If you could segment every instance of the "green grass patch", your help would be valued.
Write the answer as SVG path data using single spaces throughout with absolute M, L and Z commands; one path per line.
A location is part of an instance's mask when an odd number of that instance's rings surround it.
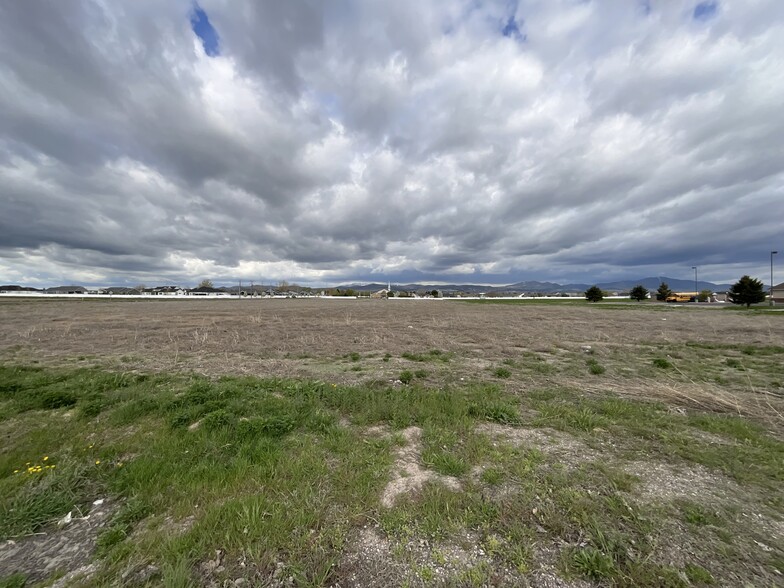
M 453 355 L 452 353 L 448 353 L 437 349 L 433 349 L 424 353 L 402 352 L 401 357 L 410 361 L 419 362 L 448 362 L 452 359 Z
M 784 482 L 784 445 L 761 426 L 740 417 L 670 410 L 665 404 L 586 394 L 566 387 L 531 388 L 512 394 L 500 382 L 426 386 L 424 370 L 414 370 L 405 386 L 383 384 L 345 386 L 324 382 L 272 378 L 126 375 L 92 369 L 60 370 L 0 367 L 0 435 L 6 441 L 0 454 L 0 540 L 53 529 L 52 523 L 74 508 L 86 514 L 95 498 L 110 497 L 119 507 L 96 541 L 102 564 L 94 583 L 112 586 L 132 562 L 154 561 L 163 585 L 194 585 L 201 564 L 221 549 L 227 562 L 245 561 L 263 577 L 271 577 L 280 561 L 296 585 L 318 586 L 339 583 L 340 561 L 359 531 L 373 524 L 403 558 L 408 545 L 462 544 L 481 545 L 486 557 L 449 578 L 455 584 L 491 581 L 500 565 L 525 577 L 535 564 L 538 545 L 558 546 L 561 573 L 615 586 L 705 585 L 722 575 L 701 552 L 676 569 L 657 559 L 657 542 L 674 523 L 686 536 L 685 543 L 699 546 L 700 536 L 749 569 L 774 566 L 772 555 L 743 548 L 755 533 L 738 527 L 730 510 L 716 508 L 698 499 L 655 505 L 641 499 L 642 482 L 605 456 L 578 453 L 583 446 L 624 456 L 702 466 L 734 479 L 743 489 L 761 496 L 753 512 L 782 513 L 778 490 Z M 422 427 L 417 465 L 461 482 L 455 491 L 434 480 L 385 509 L 379 501 L 403 447 L 410 449 L 401 431 L 410 426 Z M 523 433 L 515 440 L 488 431 L 512 434 L 521 426 L 558 429 L 551 436 L 568 444 L 554 452 Z M 525 356 L 510 367 L 521 370 L 542 362 Z M 390 435 L 370 435 L 365 427 L 383 424 Z M 432 566 L 416 563 L 420 581 Z M 505 427 L 477 428 L 488 421 Z M 190 523 L 176 532 L 178 520 Z
M 661 369 L 669 369 L 673 368 L 673 364 L 669 360 L 662 358 L 656 358 L 652 360 L 653 367 L 654 366 Z
M 606 368 L 599 363 L 596 359 L 591 358 L 586 361 L 588 368 L 590 373 L 594 375 L 600 375 L 606 372 Z

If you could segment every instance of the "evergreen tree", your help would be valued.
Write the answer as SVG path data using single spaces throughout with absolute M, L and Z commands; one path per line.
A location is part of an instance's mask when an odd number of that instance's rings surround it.
M 740 280 L 731 287 L 728 293 L 728 299 L 734 304 L 745 304 L 748 308 L 751 304 L 765 301 L 766 296 L 762 282 L 745 274 Z
M 662 282 L 657 290 L 656 297 L 657 301 L 664 301 L 673 294 L 672 290 L 671 290 L 666 282 Z
M 647 298 L 649 293 L 648 289 L 641 285 L 636 285 L 630 292 L 630 298 L 637 301 L 641 301 Z
M 604 296 L 603 292 L 598 286 L 594 285 L 585 291 L 585 297 L 588 301 L 593 302 L 597 302 L 602 300 Z

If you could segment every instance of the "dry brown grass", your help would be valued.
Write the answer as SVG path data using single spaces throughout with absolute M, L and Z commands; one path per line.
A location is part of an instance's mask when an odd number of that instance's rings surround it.
M 0 358 L 20 362 L 36 361 L 48 365 L 81 363 L 153 371 L 190 371 L 209 375 L 230 374 L 312 378 L 348 383 L 374 380 L 395 380 L 403 369 L 424 368 L 428 383 L 438 385 L 462 380 L 492 379 L 491 367 L 532 357 L 554 369 L 546 372 L 521 368 L 503 385 L 515 392 L 542 386 L 565 386 L 589 393 L 613 393 L 640 398 L 664 400 L 679 406 L 744 414 L 781 422 L 784 411 L 781 390 L 761 379 L 737 378 L 727 383 L 678 368 L 653 374 L 644 372 L 653 354 L 662 356 L 687 342 L 767 346 L 784 346 L 784 322 L 775 316 L 746 314 L 715 309 L 646 307 L 622 309 L 597 306 L 468 304 L 455 301 L 311 300 L 259 300 L 114 301 L 38 300 L 0 300 Z M 400 358 L 404 352 L 424 353 L 434 348 L 453 355 L 451 361 L 419 364 Z M 610 369 L 600 377 L 586 376 L 584 346 L 591 346 L 591 356 Z M 351 353 L 360 354 L 359 362 L 345 359 Z

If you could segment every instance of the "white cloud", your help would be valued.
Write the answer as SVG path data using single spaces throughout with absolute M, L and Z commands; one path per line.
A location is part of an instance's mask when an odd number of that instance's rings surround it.
M 764 278 L 770 249 L 784 249 L 777 220 L 784 211 L 784 121 L 779 112 L 784 99 L 784 4 L 771 0 L 721 4 L 712 19 L 693 20 L 694 2 L 628 2 L 518 2 L 514 15 L 508 2 L 232 2 L 209 0 L 200 3 L 219 33 L 221 54 L 209 57 L 189 26 L 190 3 L 13 3 L 0 8 L 0 84 L 0 231 L 1 281 L 48 283 L 55 281 L 123 282 L 258 279 L 322 282 L 415 275 L 471 281 L 667 275 L 684 275 L 696 263 L 707 279 L 732 280 L 741 267 Z M 522 35 L 504 38 L 502 30 L 512 16 Z

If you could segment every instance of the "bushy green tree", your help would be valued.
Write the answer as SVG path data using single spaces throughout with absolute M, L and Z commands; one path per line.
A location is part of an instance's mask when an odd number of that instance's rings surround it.
M 589 289 L 585 291 L 585 297 L 588 301 L 593 302 L 597 302 L 602 300 L 604 296 L 603 292 L 598 286 L 594 285 L 589 288 Z
M 697 297 L 698 302 L 708 302 L 713 294 L 714 293 L 710 290 L 704 290 L 700 291 Z
M 637 301 L 642 301 L 647 298 L 649 293 L 648 289 L 641 285 L 636 285 L 630 292 L 630 298 Z
M 658 288 L 656 295 L 656 299 L 660 301 L 664 301 L 673 294 L 672 290 L 671 290 L 666 282 L 662 282 Z
M 748 308 L 752 304 L 765 301 L 766 296 L 762 282 L 745 274 L 739 281 L 732 285 L 728 293 L 728 299 L 734 304 L 745 304 Z
M 213 282 L 208 279 L 204 279 L 199 283 L 198 287 L 201 288 L 205 288 L 203 287 L 209 288 L 213 288 Z

